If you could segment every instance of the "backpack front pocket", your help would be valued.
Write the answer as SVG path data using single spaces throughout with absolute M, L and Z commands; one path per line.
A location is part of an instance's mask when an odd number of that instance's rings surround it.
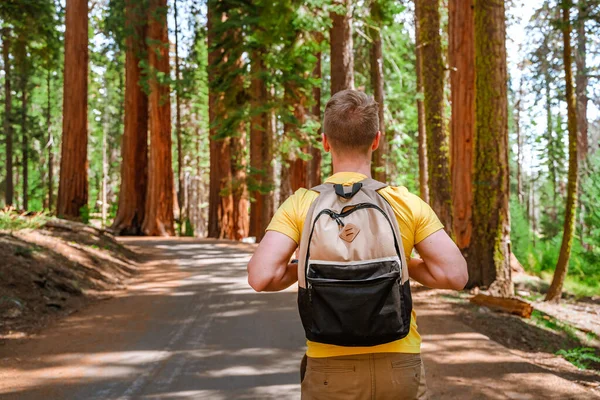
M 308 339 L 317 342 L 348 346 L 371 346 L 396 340 L 406 335 L 407 331 L 403 325 L 401 315 L 401 308 L 400 275 L 399 271 L 393 271 L 369 279 L 353 280 L 348 280 L 308 277 L 310 306 L 312 323 L 310 329 Z

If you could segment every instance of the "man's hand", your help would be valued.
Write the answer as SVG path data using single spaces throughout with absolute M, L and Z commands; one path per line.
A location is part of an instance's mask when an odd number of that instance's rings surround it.
M 462 290 L 467 283 L 468 277 L 467 264 L 459 249 L 443 229 L 429 236 L 415 246 L 422 259 L 414 258 L 410 260 L 408 267 L 410 277 L 422 284 L 428 287 L 440 289 L 447 289 Z
M 248 264 L 248 282 L 253 289 L 258 292 L 263 291 L 280 291 L 290 286 L 297 281 L 297 272 L 298 264 L 289 262 L 298 245 L 289 237 L 281 233 L 269 230 L 263 238 L 253 256 Z

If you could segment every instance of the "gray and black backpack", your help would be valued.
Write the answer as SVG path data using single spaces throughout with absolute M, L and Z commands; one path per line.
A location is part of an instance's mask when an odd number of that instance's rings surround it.
M 309 209 L 300 241 L 298 275 L 299 288 L 298 302 L 301 319 L 308 339 L 316 342 L 344 346 L 372 346 L 390 342 L 404 337 L 409 333 L 412 304 L 407 266 L 398 225 L 392 208 L 377 191 L 388 185 L 370 179 L 366 179 L 350 187 L 337 184 L 324 184 L 311 189 L 320 193 Z

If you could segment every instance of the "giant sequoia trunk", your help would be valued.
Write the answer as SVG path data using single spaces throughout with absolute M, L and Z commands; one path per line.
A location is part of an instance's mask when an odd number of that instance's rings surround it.
M 370 65 L 371 83 L 373 90 L 374 99 L 379 105 L 379 129 L 381 133 L 381 139 L 379 147 L 373 154 L 373 163 L 371 168 L 373 178 L 384 183 L 387 178 L 386 158 L 384 156 L 388 156 L 388 141 L 386 135 L 384 119 L 384 83 L 383 60 L 381 29 L 382 29 L 381 16 L 382 10 L 378 0 L 371 0 L 370 9 L 371 18 L 376 26 L 370 29 L 370 34 L 372 41 L 370 52 Z
M 563 283 L 567 273 L 574 233 L 576 216 L 578 181 L 578 126 L 576 105 L 575 101 L 573 84 L 571 47 L 570 36 L 571 32 L 570 17 L 570 8 L 573 3 L 569 0 L 562 0 L 561 5 L 563 18 L 561 27 L 563 35 L 563 54 L 565 73 L 565 79 L 568 120 L 569 148 L 569 162 L 567 192 L 567 200 L 565 210 L 565 216 L 562 242 L 559 257 L 551 285 L 544 300 L 557 302 L 560 301 Z
M 170 92 L 169 84 L 161 81 L 160 74 L 169 75 L 169 44 L 167 26 L 167 0 L 150 0 L 149 8 L 148 33 L 148 62 L 150 70 L 149 83 L 150 92 L 149 97 L 149 118 L 150 148 L 148 172 L 148 182 L 145 207 L 145 212 L 142 230 L 147 236 L 167 236 L 174 235 L 174 181 L 171 150 L 172 146 L 171 129 Z
M 422 60 L 422 70 L 424 93 L 425 121 L 427 136 L 427 151 L 429 175 L 429 193 L 431 206 L 438 216 L 448 232 L 452 231 L 452 212 L 450 174 L 449 136 L 445 125 L 444 114 L 444 65 L 441 46 L 439 0 L 416 0 L 420 3 L 417 8 Z
M 352 2 L 349 0 L 335 0 L 334 3 L 339 6 L 345 7 L 346 12 L 339 14 L 331 12 L 332 26 L 330 30 L 331 86 L 331 93 L 332 95 L 339 91 L 354 88 L 354 65 L 353 50 L 352 27 Z
M 476 106 L 476 131 L 473 179 L 474 188 L 473 203 L 473 232 L 469 249 L 468 265 L 469 269 L 469 286 L 488 286 L 495 295 L 508 296 L 513 294 L 510 271 L 509 225 L 508 127 L 507 72 L 505 36 L 505 16 L 504 1 L 488 2 L 477 1 L 475 7 L 475 64 L 477 77 L 475 98 Z
M 88 7 L 87 0 L 66 0 L 65 29 L 64 82 L 63 107 L 63 130 L 61 151 L 60 176 L 57 204 L 57 213 L 59 217 L 79 218 L 81 209 L 87 205 L 88 198 L 87 151 L 87 110 L 88 66 Z
M 419 21 L 417 17 L 421 13 L 418 9 L 421 3 L 417 0 L 415 3 L 415 17 L 414 22 L 415 26 L 416 48 L 416 63 L 417 91 L 419 95 L 417 98 L 418 124 L 418 148 L 419 170 L 419 178 L 420 196 L 425 202 L 429 202 L 428 168 L 426 136 L 425 117 L 425 112 L 423 96 L 422 55 L 422 46 L 420 40 L 420 30 Z
M 462 251 L 469 247 L 471 235 L 472 182 L 471 176 L 473 153 L 473 142 L 475 126 L 475 72 L 474 65 L 475 61 L 473 4 L 472 0 L 449 0 L 449 52 L 452 114 L 451 121 L 451 159 L 453 219 L 453 229 L 456 243 Z
M 249 235 L 256 237 L 257 242 L 261 240 L 268 225 L 273 212 L 273 197 L 272 193 L 273 177 L 272 157 L 273 133 L 268 112 L 265 108 L 268 101 L 268 92 L 265 80 L 265 71 L 263 59 L 264 55 L 263 51 L 255 50 L 251 56 L 252 81 L 250 89 L 252 114 L 250 132 L 250 160 L 251 174 L 249 178 L 249 186 L 254 201 L 251 205 Z
M 232 189 L 234 209 L 233 210 L 233 232 L 229 239 L 240 240 L 248 236 L 249 226 L 249 216 L 248 212 L 249 204 L 246 171 L 247 167 L 245 150 L 246 148 L 246 122 L 242 119 L 237 119 L 235 126 L 236 131 L 231 138 L 231 162 L 230 166 L 232 175 Z M 244 66 L 242 55 L 232 51 L 232 57 L 236 57 L 232 67 L 235 72 L 236 77 L 233 81 L 233 87 L 238 89 L 236 95 L 228 106 L 227 112 L 231 115 L 237 110 L 243 109 L 246 96 L 244 92 L 244 80 L 243 75 L 238 72 L 243 70 Z M 241 40 L 240 31 L 232 32 L 234 42 L 238 44 Z
M 4 127 L 5 141 L 6 163 L 5 203 L 6 206 L 11 206 L 13 203 L 14 192 L 13 173 L 13 139 L 11 117 L 12 112 L 11 83 L 10 59 L 9 55 L 11 42 L 10 37 L 10 29 L 5 27 L 2 31 L 3 48 L 2 48 L 4 68 L 4 78 L 5 94 L 4 98 L 5 102 L 4 113 Z
M 184 160 L 183 153 L 182 133 L 181 128 L 181 90 L 180 75 L 179 44 L 179 36 L 178 13 L 177 0 L 173 0 L 174 11 L 175 33 L 175 75 L 176 97 L 176 127 L 177 149 L 177 171 L 178 181 L 177 202 L 179 209 L 178 217 L 179 217 L 180 229 L 180 233 L 182 235 L 186 216 L 185 215 L 187 207 L 185 192 Z
M 147 56 L 147 51 L 145 42 L 147 26 L 146 10 L 138 3 L 133 0 L 128 0 L 126 4 L 126 23 L 131 32 L 126 39 L 125 84 L 125 101 L 124 130 L 121 149 L 122 158 L 121 167 L 121 183 L 120 187 L 117 214 L 112 227 L 118 234 L 135 235 L 140 235 L 144 217 L 147 186 L 148 160 L 148 98 L 142 87 L 144 76 L 139 62 Z
M 214 238 L 234 238 L 234 203 L 232 187 L 231 152 L 231 138 L 219 136 L 219 128 L 217 124 L 224 118 L 226 111 L 224 104 L 224 94 L 218 91 L 218 83 L 215 78 L 223 71 L 226 60 L 221 44 L 224 39 L 216 35 L 216 25 L 222 22 L 225 16 L 217 8 L 218 0 L 209 0 L 207 4 L 207 38 L 209 50 L 208 59 L 210 143 L 210 176 L 209 199 L 209 213 L 208 236 Z
M 294 118 L 296 122 L 285 128 L 286 133 L 291 136 L 300 138 L 301 134 L 299 128 L 305 124 L 306 120 L 306 104 L 307 100 L 305 94 L 292 85 L 291 92 L 294 93 L 287 101 L 291 106 L 293 103 L 294 111 Z M 308 188 L 308 161 L 305 160 L 296 155 L 291 158 L 290 171 L 290 186 L 293 193 L 300 188 Z M 301 148 L 301 152 L 308 153 L 308 146 L 307 144 Z

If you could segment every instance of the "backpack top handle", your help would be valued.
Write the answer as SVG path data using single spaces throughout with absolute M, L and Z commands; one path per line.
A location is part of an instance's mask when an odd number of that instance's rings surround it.
M 340 184 L 334 184 L 334 189 L 336 194 L 341 197 L 347 199 L 351 199 L 354 195 L 360 191 L 363 185 L 361 182 L 357 182 L 359 183 L 354 183 L 350 192 L 345 192 L 344 190 L 344 186 Z

